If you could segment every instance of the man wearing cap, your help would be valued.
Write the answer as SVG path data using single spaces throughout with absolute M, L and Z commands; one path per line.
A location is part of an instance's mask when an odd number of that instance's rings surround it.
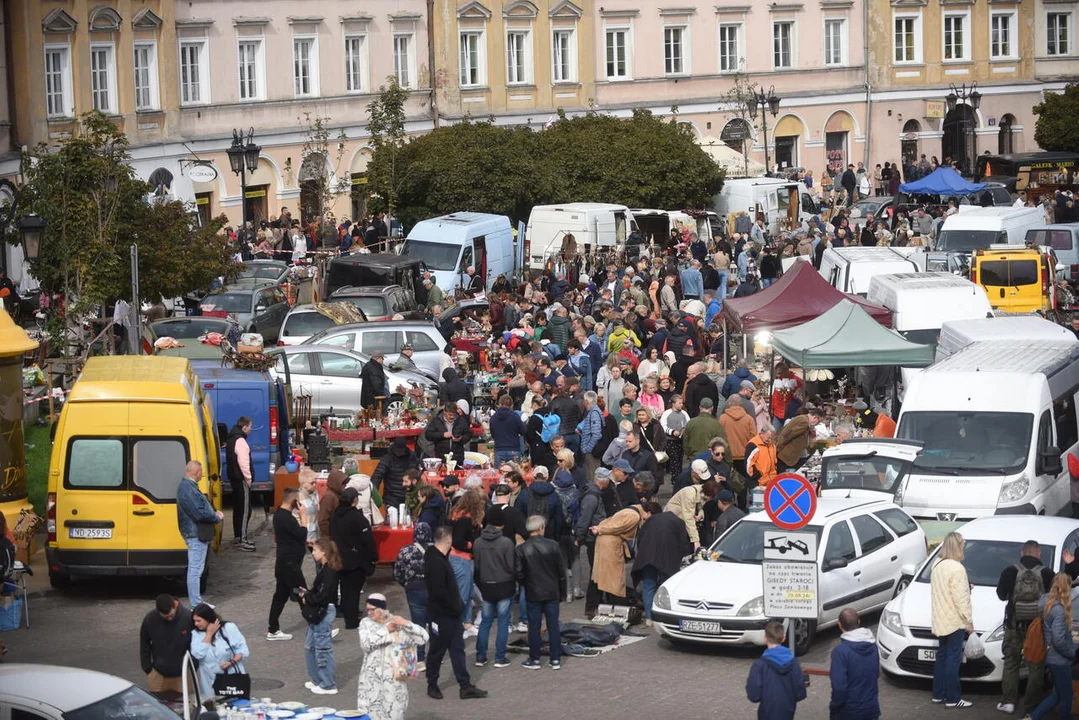
M 675 479 L 674 483 L 673 492 L 677 493 L 686 487 L 693 485 L 698 485 L 709 479 L 713 478 L 712 472 L 706 459 L 698 457 L 693 459 L 688 468 Z
M 619 507 L 628 507 L 639 502 L 632 480 L 635 473 L 630 463 L 625 459 L 619 459 L 611 469 L 610 474 L 614 484 L 615 492 Z
M 628 461 L 633 472 L 646 471 L 652 473 L 653 477 L 658 477 L 658 465 L 655 455 L 642 440 L 639 430 L 633 430 L 626 434 L 626 449 L 623 453 L 622 460 Z
M 395 372 L 408 371 L 423 374 L 413 360 L 414 351 L 411 344 L 407 343 L 401 347 L 399 358 L 389 367 Z
M 745 516 L 745 512 L 735 504 L 735 497 L 731 490 L 723 488 L 717 493 L 716 501 L 719 511 L 719 516 L 716 521 L 713 531 L 713 537 L 718 538 L 739 520 Z
M 684 451 L 684 457 L 692 458 L 709 447 L 711 440 L 716 437 L 726 437 L 723 428 L 719 421 L 713 416 L 714 403 L 711 398 L 705 397 L 700 400 L 700 411 L 690 419 L 685 428 L 683 445 Z
M 377 402 L 376 398 L 388 398 L 390 394 L 388 380 L 383 366 L 384 354 L 378 350 L 360 371 L 359 378 L 361 382 L 360 404 L 363 409 L 374 409 Z
M 591 529 L 608 517 L 603 500 L 603 493 L 610 485 L 612 472 L 600 466 L 594 473 L 592 482 L 585 487 L 579 503 L 579 513 L 574 534 L 577 545 L 585 547 L 590 568 L 594 565 L 595 543 L 595 536 Z M 585 613 L 594 615 L 599 603 L 600 595 L 594 580 L 590 578 L 586 594 Z
M 444 299 L 444 295 L 442 291 L 434 281 L 434 276 L 423 279 L 423 285 L 427 292 L 426 308 L 431 314 L 436 305 L 441 307 Z

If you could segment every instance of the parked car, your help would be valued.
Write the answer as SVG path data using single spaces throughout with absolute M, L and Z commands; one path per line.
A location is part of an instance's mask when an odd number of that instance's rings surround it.
M 895 196 L 875 196 L 862 199 L 851 206 L 850 213 L 850 221 L 852 226 L 859 228 L 865 224 L 868 215 L 872 214 L 880 222 L 882 212 L 886 212 L 888 208 L 892 206 L 895 200 Z
M 401 347 L 406 343 L 412 344 L 414 353 L 412 360 L 422 370 L 436 378 L 440 376 L 440 363 L 447 341 L 431 321 L 389 321 L 347 324 L 326 330 L 313 336 L 302 344 L 307 345 L 329 345 L 359 352 L 368 356 L 378 352 L 384 353 L 387 366 L 395 362 L 399 357 Z
M 280 328 L 290 308 L 284 289 L 275 284 L 264 284 L 247 286 L 231 286 L 210 294 L 202 299 L 201 304 L 203 311 L 218 311 L 234 316 L 242 331 L 260 333 L 267 345 L 275 343 L 278 339 Z
M 851 606 L 860 613 L 871 612 L 884 606 L 904 583 L 903 566 L 910 572 L 926 557 L 925 534 L 904 510 L 889 501 L 866 498 L 820 498 L 811 521 L 802 531 L 816 534 L 820 551 L 817 558 L 819 616 L 815 619 L 794 619 L 795 653 L 802 654 L 808 650 L 817 631 L 837 624 L 840 610 Z M 656 592 L 653 607 L 653 626 L 658 634 L 675 642 L 736 645 L 765 645 L 764 626 L 771 618 L 765 614 L 763 578 L 764 531 L 780 529 L 762 512 L 747 515 L 719 538 L 709 549 L 719 554 L 718 561 L 698 560 L 671 577 Z
M 466 312 L 477 320 L 483 315 L 489 311 L 489 303 L 486 294 L 475 298 L 459 300 L 447 308 L 438 316 L 437 321 L 438 328 L 444 337 L 451 337 L 456 328 L 453 320 Z
M 269 281 L 279 284 L 283 284 L 287 282 L 289 275 L 289 266 L 286 262 L 274 260 L 249 260 L 244 263 L 245 268 L 239 275 L 239 279 L 256 279 L 264 282 Z
M 231 329 L 236 327 L 236 323 L 228 318 L 194 316 L 170 318 L 146 324 L 143 329 L 141 346 L 143 354 L 177 357 L 185 357 L 191 359 L 221 359 L 222 351 L 220 346 L 200 343 L 199 338 L 211 332 L 219 333 L 227 337 Z M 154 349 L 154 342 L 163 337 L 171 337 L 181 343 L 185 347 L 160 350 Z
M 275 348 L 267 353 L 276 360 L 270 373 L 290 384 L 293 397 L 300 395 L 310 395 L 312 399 L 312 415 L 330 414 L 331 407 L 334 415 L 351 415 L 362 409 L 359 402 L 362 383 L 359 376 L 364 364 L 372 361 L 368 355 L 333 346 L 304 345 Z M 437 397 L 437 383 L 422 374 L 409 371 L 392 372 L 387 359 L 385 366 L 391 393 L 391 402 L 399 401 L 398 387 L 409 389 L 416 387 L 423 388 L 432 398 Z
M 314 305 L 296 305 L 287 314 L 281 328 L 277 342 L 277 346 L 299 345 L 314 335 L 338 326 L 334 319 L 318 311 Z M 366 317 L 361 309 L 357 306 L 356 310 L 362 317 Z
M 996 589 L 1001 572 L 1007 567 L 1018 562 L 1024 541 L 1033 539 L 1040 543 L 1042 564 L 1056 572 L 1063 570 L 1062 551 L 1079 552 L 1079 520 L 1052 516 L 1027 516 L 1000 515 L 978 518 L 958 528 L 965 541 L 963 563 L 972 586 L 971 600 L 975 633 L 980 636 L 986 648 L 984 657 L 965 661 L 960 667 L 960 677 L 981 682 L 1001 682 L 1003 669 L 1003 623 L 1005 603 L 997 598 Z M 877 635 L 882 669 L 892 675 L 932 678 L 938 642 L 931 632 L 931 598 L 930 575 L 937 558 L 939 547 L 917 570 L 914 581 L 886 606 L 881 616 Z
M 342 300 L 350 302 L 361 309 L 369 321 L 389 320 L 400 314 L 401 319 L 423 319 L 424 315 L 418 308 L 414 296 L 399 285 L 388 285 L 386 286 L 348 286 L 338 289 L 330 296 L 332 300 Z
M 44 720 L 127 718 L 138 720 L 178 720 L 178 715 L 159 700 L 131 682 L 112 675 L 90 670 L 62 666 L 21 663 L 9 664 L 0 664 L 0 716 L 13 719 Z

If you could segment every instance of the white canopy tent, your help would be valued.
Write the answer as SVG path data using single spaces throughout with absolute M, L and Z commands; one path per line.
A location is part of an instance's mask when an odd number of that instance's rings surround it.
M 764 176 L 766 169 L 764 164 L 746 157 L 717 138 L 709 136 L 703 136 L 697 142 L 701 147 L 717 164 L 725 169 L 727 178 L 758 177 Z

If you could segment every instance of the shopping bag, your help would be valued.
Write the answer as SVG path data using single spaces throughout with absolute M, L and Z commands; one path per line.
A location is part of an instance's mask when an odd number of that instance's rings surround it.
M 15 597 L 13 598 L 5 598 L 4 602 L 0 603 L 0 632 L 8 632 L 16 630 L 20 627 L 23 610 L 23 599 Z
M 398 641 L 399 635 L 394 633 L 395 641 L 391 648 L 394 679 L 400 681 L 418 678 L 419 674 L 416 647 L 414 643 Z
M 967 640 L 964 649 L 964 655 L 967 660 L 972 660 L 979 659 L 985 656 L 986 649 L 983 640 L 976 634 L 971 634 Z

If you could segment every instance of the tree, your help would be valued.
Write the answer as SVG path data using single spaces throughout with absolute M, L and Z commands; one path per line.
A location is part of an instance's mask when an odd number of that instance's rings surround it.
M 332 223 L 326 223 L 328 212 L 337 196 L 349 190 L 351 185 L 348 169 L 342 166 L 348 137 L 343 128 L 331 137 L 330 118 L 305 112 L 298 120 L 303 129 L 304 142 L 301 152 L 301 182 L 308 193 L 305 198 L 314 202 L 314 207 L 304 207 L 305 221 L 311 221 L 318 217 L 324 244 L 336 246 L 337 235 Z M 334 166 L 338 169 L 339 175 L 331 175 L 329 165 L 330 153 L 334 152 Z
M 377 165 L 369 164 L 368 175 L 368 185 L 372 192 L 379 194 L 384 200 L 388 212 L 395 214 L 399 188 L 405 178 L 398 176 L 398 157 L 407 142 L 405 127 L 405 104 L 410 93 L 398 84 L 397 78 L 392 75 L 387 78 L 387 85 L 380 86 L 378 95 L 368 108 L 368 121 L 367 125 L 375 155 L 381 157 L 382 162 Z
M 1079 114 L 1079 84 L 1072 83 L 1066 86 L 1063 93 L 1045 93 L 1043 102 L 1033 106 L 1033 113 L 1038 116 L 1036 123 L 1034 138 L 1038 145 L 1046 151 L 1062 151 L 1079 152 L 1079 123 L 1075 122 Z

